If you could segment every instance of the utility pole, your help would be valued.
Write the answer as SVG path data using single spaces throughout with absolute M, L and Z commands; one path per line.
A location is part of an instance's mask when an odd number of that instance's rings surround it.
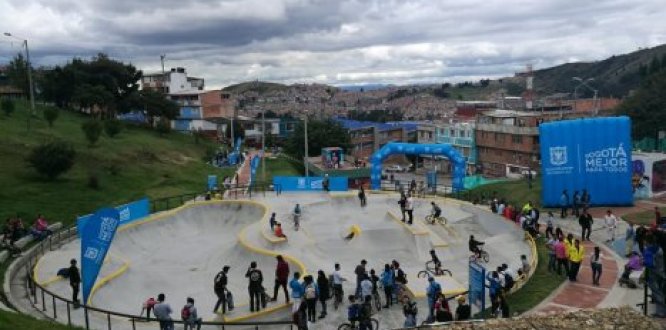
M 304 143 L 305 149 L 304 158 L 305 172 L 306 177 L 309 177 L 308 153 L 308 110 L 305 110 L 305 117 L 304 126 L 305 130 L 304 135 Z
M 13 39 L 21 40 L 25 48 L 26 56 L 26 60 L 27 72 L 29 83 L 29 91 L 30 95 L 31 111 L 27 119 L 27 129 L 30 130 L 30 124 L 31 118 L 35 113 L 34 85 L 32 79 L 32 73 L 29 49 L 28 44 L 28 40 L 17 37 L 8 32 L 4 32 L 4 36 L 15 38 Z
M 262 154 L 261 158 L 262 164 L 262 180 L 265 184 L 266 180 L 266 167 L 265 160 L 266 156 L 265 141 L 265 133 L 266 129 L 265 122 L 265 109 L 266 108 L 262 107 Z
M 162 70 L 162 74 L 164 77 L 165 71 L 164 61 L 166 57 L 166 56 L 167 55 L 164 54 L 160 55 L 160 57 Z

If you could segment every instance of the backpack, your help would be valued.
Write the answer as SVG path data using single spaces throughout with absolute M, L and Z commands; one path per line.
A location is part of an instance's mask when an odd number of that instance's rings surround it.
M 312 299 L 316 298 L 316 291 L 314 285 L 311 284 L 306 287 L 304 296 L 305 296 L 306 299 Z
M 186 305 L 182 308 L 181 313 L 181 317 L 184 321 L 189 319 L 191 315 L 191 311 L 189 307 L 189 306 Z
M 354 303 L 348 307 L 348 320 L 357 320 L 359 317 L 360 311 L 360 307 L 358 304 Z
M 513 286 L 515 282 L 512 276 L 508 274 L 505 274 L 505 288 L 507 289 L 511 289 Z

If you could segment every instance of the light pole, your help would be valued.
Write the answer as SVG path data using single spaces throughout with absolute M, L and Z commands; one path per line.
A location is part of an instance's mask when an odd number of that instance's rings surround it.
M 304 145 L 305 149 L 304 158 L 305 173 L 306 177 L 309 177 L 308 153 L 308 110 L 305 110 L 305 115 L 304 126 L 305 130 L 304 135 Z
M 28 117 L 27 125 L 30 130 L 30 118 L 35 112 L 34 90 L 34 86 L 32 80 L 31 66 L 29 50 L 28 43 L 27 39 L 23 39 L 15 36 L 8 32 L 4 32 L 4 35 L 22 41 L 25 48 L 26 54 L 26 58 L 29 83 L 29 87 L 31 107 L 31 112 Z
M 265 122 L 265 108 L 262 107 L 262 154 L 261 158 L 262 164 L 262 180 L 265 184 L 266 180 L 266 176 L 265 159 L 266 154 L 265 149 L 265 129 L 266 131 Z
M 594 78 L 583 79 L 579 77 L 573 77 L 572 80 L 577 81 L 580 83 L 575 87 L 574 92 L 574 111 L 578 110 L 577 109 L 577 89 L 582 86 L 584 86 L 590 90 L 593 91 L 594 95 L 593 100 L 593 106 L 595 117 L 598 113 L 597 98 L 598 94 L 598 90 L 591 87 L 588 83 L 589 82 L 594 81 Z

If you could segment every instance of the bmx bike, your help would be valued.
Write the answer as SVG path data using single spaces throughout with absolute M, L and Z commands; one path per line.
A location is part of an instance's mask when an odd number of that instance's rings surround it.
M 440 215 L 439 217 L 436 217 L 432 214 L 425 216 L 425 221 L 433 225 L 437 223 L 441 225 L 446 225 L 447 223 L 447 219 L 444 217 Z

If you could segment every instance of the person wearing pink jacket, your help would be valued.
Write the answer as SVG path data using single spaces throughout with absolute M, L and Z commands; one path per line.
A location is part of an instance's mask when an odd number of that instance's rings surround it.
M 561 271 L 563 266 L 565 272 L 564 273 L 565 275 L 569 273 L 568 256 L 566 247 L 563 241 L 563 237 L 560 237 L 558 241 L 555 242 L 554 247 L 555 255 L 557 262 L 557 271 L 558 275 L 561 275 Z

